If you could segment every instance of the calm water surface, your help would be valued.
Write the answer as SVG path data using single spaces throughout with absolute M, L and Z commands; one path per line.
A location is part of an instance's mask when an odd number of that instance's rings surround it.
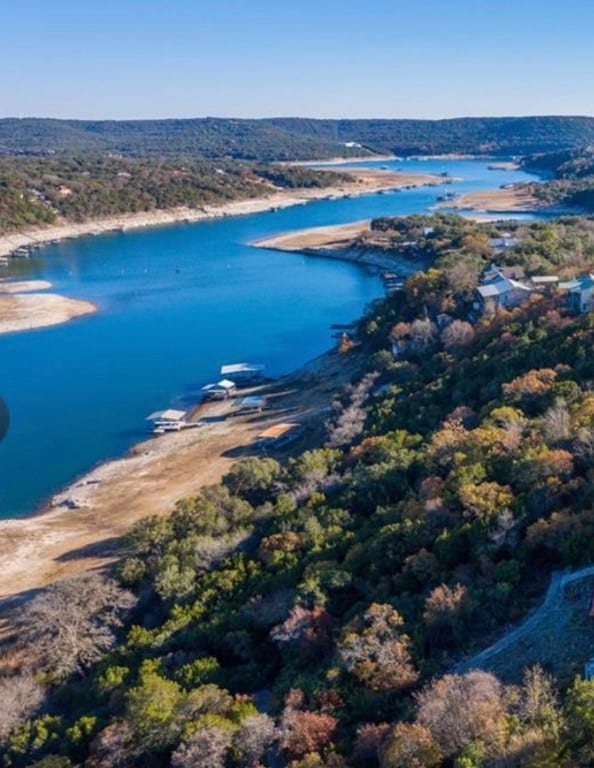
M 332 201 L 319 201 L 273 213 L 82 238 L 42 249 L 27 267 L 27 277 L 50 280 L 57 292 L 97 302 L 99 313 L 62 326 L 0 336 L 0 392 L 10 407 L 12 427 L 0 447 L 0 518 L 30 513 L 58 488 L 102 460 L 119 455 L 146 435 L 146 415 L 156 409 L 195 403 L 201 385 L 216 379 L 221 363 L 246 360 L 266 364 L 269 374 L 285 374 L 330 347 L 330 324 L 354 321 L 370 301 L 382 295 L 381 280 L 371 271 L 351 264 L 251 248 L 250 241 L 284 231 L 387 215 L 403 215 L 428 210 L 445 190 L 465 192 L 533 178 L 521 172 L 488 171 L 486 161 L 409 160 L 380 163 L 410 172 L 449 173 L 464 180 L 448 187 L 433 187 Z

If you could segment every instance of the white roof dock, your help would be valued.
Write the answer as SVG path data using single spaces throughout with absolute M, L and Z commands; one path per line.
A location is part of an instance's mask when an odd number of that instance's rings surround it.
M 223 379 L 216 383 L 211 383 L 204 386 L 201 390 L 207 392 L 215 390 L 219 390 L 230 391 L 236 389 L 236 384 L 232 381 L 227 379 Z
M 234 405 L 238 410 L 243 410 L 247 411 L 254 410 L 262 410 L 266 403 L 266 397 L 259 395 L 251 395 L 243 398 L 235 402 Z
M 146 420 L 155 422 L 160 421 L 183 421 L 187 415 L 186 411 L 171 409 L 164 410 L 155 412 L 149 415 Z
M 261 374 L 266 367 L 263 365 L 247 363 L 243 362 L 244 363 L 229 364 L 221 366 L 220 374 L 225 377 L 229 376 L 231 377 L 239 375 L 248 375 Z

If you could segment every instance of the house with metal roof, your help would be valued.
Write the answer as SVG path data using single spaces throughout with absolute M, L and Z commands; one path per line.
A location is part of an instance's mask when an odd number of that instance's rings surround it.
M 582 313 L 594 310 L 594 273 L 581 276 L 572 281 L 560 283 L 559 288 L 568 292 L 567 305 L 570 310 L 576 313 Z
M 477 289 L 478 304 L 483 313 L 491 314 L 502 308 L 512 308 L 524 302 L 535 289 L 525 282 L 506 275 L 504 271 L 492 264 L 484 275 L 482 284 Z

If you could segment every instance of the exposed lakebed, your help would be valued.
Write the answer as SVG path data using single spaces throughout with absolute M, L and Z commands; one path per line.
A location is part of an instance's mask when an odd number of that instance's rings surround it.
M 468 192 L 534 178 L 517 170 L 490 171 L 488 161 L 428 159 L 382 162 L 391 169 L 400 168 L 411 173 L 446 173 L 463 180 L 449 186 L 427 187 L 345 199 L 319 201 L 275 212 L 82 238 L 43 248 L 26 267 L 26 279 L 48 280 L 59 293 L 97 303 L 99 312 L 64 325 L 0 337 L 0 393 L 10 408 L 10 430 L 0 445 L 0 517 L 20 516 L 34 510 L 57 489 L 98 462 L 121 454 L 146 434 L 145 416 L 156 409 L 194 403 L 203 384 L 217 377 L 221 363 L 248 360 L 265 364 L 270 375 L 287 373 L 330 346 L 330 324 L 354 321 L 370 301 L 382 295 L 382 283 L 374 272 L 353 264 L 251 248 L 248 243 L 283 231 L 341 223 L 386 215 L 402 215 L 429 210 L 444 191 Z

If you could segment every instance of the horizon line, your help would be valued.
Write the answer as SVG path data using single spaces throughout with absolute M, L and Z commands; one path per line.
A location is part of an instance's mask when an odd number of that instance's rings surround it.
M 594 115 L 567 113 L 526 113 L 521 114 L 491 115 L 458 115 L 446 117 L 347 117 L 326 117 L 306 115 L 271 115 L 262 117 L 225 115 L 205 115 L 186 117 L 169 116 L 165 117 L 60 117 L 45 115 L 6 115 L 0 116 L 0 120 L 43 120 L 89 122 L 147 122 L 216 120 L 257 121 L 284 120 L 303 120 L 331 122 L 347 121 L 352 122 L 374 121 L 389 122 L 443 122 L 459 120 L 506 120 L 540 118 L 594 119 Z

